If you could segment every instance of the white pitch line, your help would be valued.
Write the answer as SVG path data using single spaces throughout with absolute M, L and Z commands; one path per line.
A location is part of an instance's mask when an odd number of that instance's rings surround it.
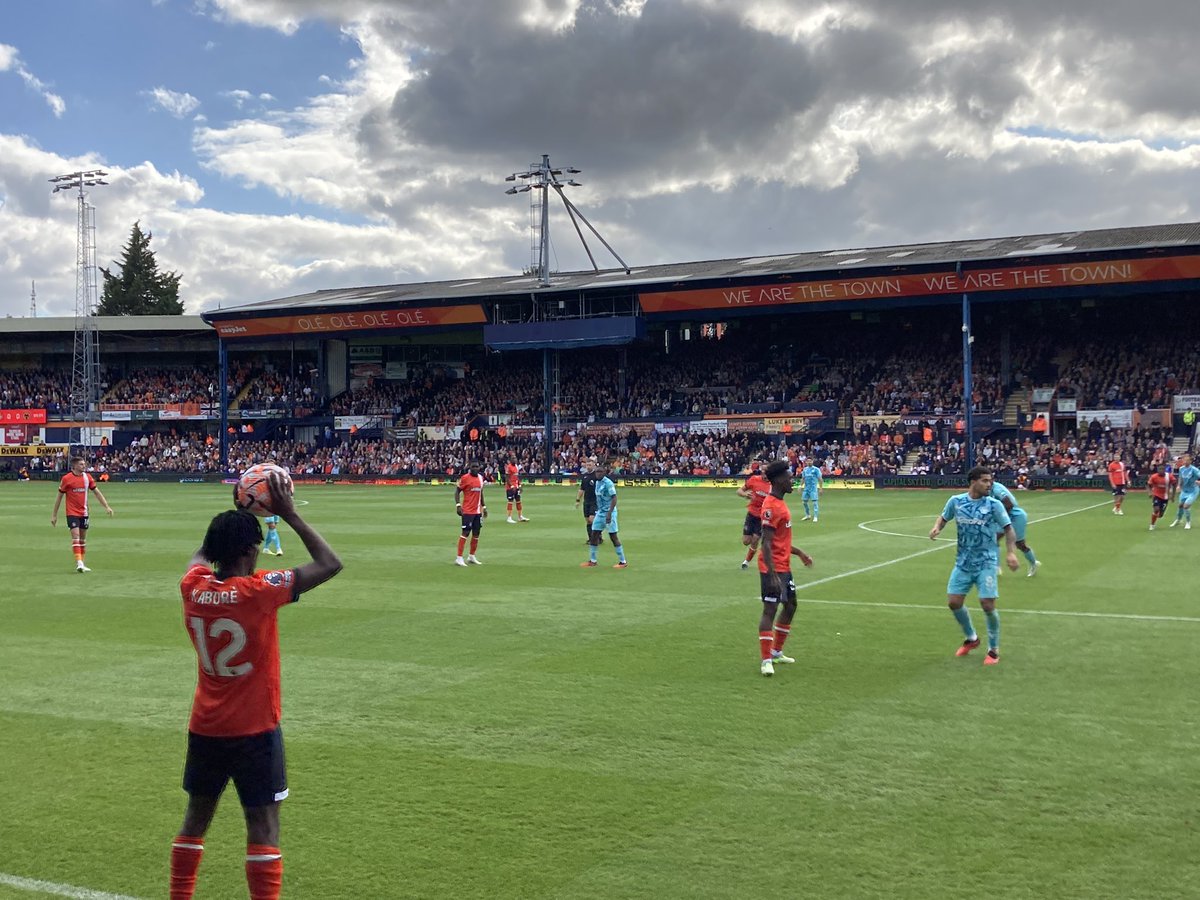
M 1200 617 L 1131 614 L 1017 609 L 1005 606 L 1004 613 L 1011 613 L 1050 616 L 1192 623 L 1200 623 Z M 861 568 L 796 585 L 796 593 L 823 584 L 871 571 L 952 547 L 957 543 L 943 538 L 940 545 Z M 798 597 L 798 602 L 813 604 L 908 609 L 935 610 L 941 611 L 945 609 L 945 605 L 928 605 L 881 602 L 807 599 Z M 1040 523 L 1109 505 L 1109 500 L 1035 520 Z M 869 520 L 858 527 L 877 521 L 892 521 L 910 517 L 897 517 L 893 519 Z M 887 533 L 864 528 L 868 531 L 883 534 Z M 896 535 L 908 537 L 913 535 Z
M 858 523 L 857 527 L 865 531 L 882 535 L 922 540 L 927 540 L 929 536 L 889 531 L 868 527 L 873 524 L 882 522 L 901 521 L 918 518 L 924 519 L 924 516 L 906 516 L 902 517 L 893 517 L 870 520 Z M 1106 500 L 1100 503 L 1091 505 L 1078 509 L 1041 518 L 1030 522 L 1030 524 L 1035 524 L 1093 509 L 1108 505 L 1110 501 Z M 951 541 L 948 537 L 939 540 Z
M 1178 622 L 1200 624 L 1200 617 L 1071 611 L 1038 610 L 1003 607 L 1003 615 L 1020 614 L 1047 616 L 1130 620 L 1160 622 Z M 798 602 L 817 605 L 884 608 L 906 610 L 931 610 L 943 612 L 947 609 L 945 605 L 899 603 L 878 601 L 826 600 L 807 598 L 797 598 Z
M 130 896 L 99 891 L 62 884 L 31 879 L 0 872 L 0 884 L 20 890 L 70 898 L 74 900 L 138 900 Z
M 861 574 L 952 547 L 956 546 L 956 542 L 948 539 L 942 539 L 940 545 L 868 566 L 802 584 L 797 584 L 796 589 L 798 591 L 823 584 L 843 578 Z M 1030 524 L 1036 524 L 1108 505 L 1108 500 L 1100 503 L 1041 518 Z

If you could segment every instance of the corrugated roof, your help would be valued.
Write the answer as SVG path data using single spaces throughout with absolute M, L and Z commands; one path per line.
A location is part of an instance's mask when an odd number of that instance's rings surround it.
M 814 251 L 637 267 L 627 276 L 622 269 L 560 273 L 553 273 L 549 287 L 539 286 L 536 276 L 503 276 L 324 290 L 305 294 L 205 311 L 202 316 L 208 322 L 231 315 L 317 308 L 341 309 L 382 304 L 404 305 L 418 302 L 491 299 L 500 297 L 621 288 L 635 291 L 642 285 L 728 279 L 762 278 L 793 274 L 804 275 L 901 266 L 912 267 L 975 262 L 1044 254 L 1088 254 L 1105 251 L 1200 245 L 1200 222 L 1084 231 L 1059 232 L 1008 237 Z

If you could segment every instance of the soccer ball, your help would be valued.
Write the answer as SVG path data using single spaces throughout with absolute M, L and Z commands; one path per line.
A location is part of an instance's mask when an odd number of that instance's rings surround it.
M 242 473 L 234 490 L 234 501 L 237 508 L 246 510 L 257 516 L 263 517 L 272 515 L 270 486 L 268 479 L 270 473 L 277 472 L 282 474 L 288 493 L 292 493 L 293 487 L 291 479 L 287 471 L 280 466 L 270 463 L 261 463 L 252 466 Z

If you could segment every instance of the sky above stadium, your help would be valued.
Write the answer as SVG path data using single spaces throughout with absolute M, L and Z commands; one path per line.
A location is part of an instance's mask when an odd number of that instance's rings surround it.
M 542 159 L 583 170 L 569 196 L 630 266 L 649 264 L 1200 220 L 1200 55 L 1194 52 L 1200 9 L 1195 0 L 1149 0 L 1136 4 L 1089 0 L 1001 0 L 979 5 L 937 0 L 242 0 L 45 0 L 5 5 L 0 44 L 0 315 L 28 316 L 33 281 L 40 317 L 75 312 L 76 193 L 52 194 L 48 178 L 102 167 L 110 184 L 93 189 L 98 265 L 112 267 L 136 220 L 151 233 L 160 268 L 182 273 L 181 296 L 189 313 L 329 288 L 521 273 L 532 264 L 529 194 L 505 195 L 505 176 Z M 590 266 L 558 201 L 551 205 L 552 268 L 567 271 Z M 592 240 L 601 268 L 617 264 Z

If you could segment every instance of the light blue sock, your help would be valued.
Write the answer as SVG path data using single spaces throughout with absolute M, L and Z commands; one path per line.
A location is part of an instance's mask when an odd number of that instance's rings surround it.
M 810 501 L 806 500 L 802 500 L 805 517 L 811 517 Z
M 1189 524 L 1192 518 L 1191 507 L 1189 507 L 1185 510 L 1186 520 Z
M 1023 551 L 1024 556 L 1030 564 L 1031 566 L 1036 565 L 1037 562 L 1036 557 L 1031 547 L 1030 549 Z
M 819 518 L 819 501 L 812 501 L 812 514 L 814 519 Z
M 963 631 L 965 638 L 969 640 L 975 640 L 977 636 L 976 632 L 971 622 L 969 611 L 964 606 L 952 610 L 953 615 L 960 625 Z
M 593 544 L 589 544 L 589 558 L 591 562 L 597 562 L 597 546 Z
M 988 637 L 988 642 L 989 650 L 998 651 L 1000 634 L 1000 623 L 998 611 L 994 610 L 991 612 L 985 612 L 986 625 Z
M 623 563 L 626 562 L 623 545 L 619 545 L 615 547 L 616 553 L 619 561 Z

